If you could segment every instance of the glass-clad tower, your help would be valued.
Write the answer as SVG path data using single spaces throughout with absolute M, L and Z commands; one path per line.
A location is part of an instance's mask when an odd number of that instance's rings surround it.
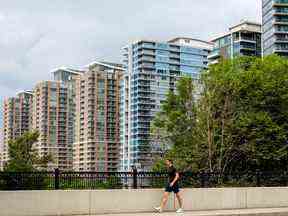
M 288 0 L 262 0 L 262 14 L 263 36 L 263 56 L 275 53 L 282 56 L 288 56 Z
M 214 64 L 212 63 L 217 63 L 220 58 L 227 59 L 232 59 L 239 56 L 261 56 L 262 49 L 261 48 L 261 24 L 245 21 L 244 21 L 228 29 L 230 31 L 215 38 L 211 41 L 214 45 L 213 49 L 211 53 L 208 57 L 209 63 Z
M 167 42 L 160 42 L 145 40 L 140 40 L 130 44 L 123 48 L 124 65 L 126 66 L 126 74 L 124 79 L 122 80 L 121 91 L 120 119 L 121 123 L 121 157 L 120 170 L 130 170 L 132 165 L 142 169 L 148 169 L 151 164 L 150 131 L 151 122 L 156 113 L 160 110 L 161 103 L 165 100 L 168 90 L 175 90 L 177 80 L 184 75 L 190 76 L 197 80 L 201 71 L 207 68 L 208 61 L 207 57 L 213 45 L 209 42 L 188 38 L 176 38 Z

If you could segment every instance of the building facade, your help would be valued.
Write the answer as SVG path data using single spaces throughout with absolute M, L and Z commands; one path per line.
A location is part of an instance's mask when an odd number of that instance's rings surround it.
M 126 72 L 121 80 L 120 87 L 121 88 L 120 93 L 120 141 L 121 145 L 120 150 L 120 158 L 118 169 L 119 171 L 123 171 L 127 170 L 127 167 L 129 163 L 130 155 L 129 140 L 128 131 L 131 129 L 129 128 L 130 124 L 129 122 L 130 116 L 130 112 L 129 103 L 130 99 L 129 94 L 130 90 L 129 89 L 129 80 L 130 80 L 129 76 Z
M 53 77 L 55 81 L 59 81 L 63 83 L 67 88 L 67 102 L 68 126 L 68 130 L 69 132 L 67 136 L 68 141 L 71 146 L 75 141 L 76 110 L 76 85 L 77 79 L 78 81 L 85 71 L 84 70 L 74 69 L 65 67 L 61 67 L 52 71 Z
M 0 171 L 3 171 L 4 167 L 4 162 L 2 158 L 2 156 L 3 152 L 1 150 L 0 155 Z
M 263 56 L 275 53 L 282 56 L 288 56 L 288 0 L 262 0 L 262 14 L 263 36 Z
M 64 82 L 58 81 L 42 81 L 37 84 L 33 90 L 32 123 L 32 129 L 39 131 L 40 135 L 38 141 L 34 146 L 40 156 L 51 155 L 54 160 L 48 165 L 48 169 L 58 168 L 61 170 L 72 170 L 72 144 L 73 144 L 69 138 L 71 133 L 73 133 L 69 124 L 69 114 L 68 110 L 69 106 L 68 95 L 68 89 Z
M 209 63 L 213 64 L 218 62 L 220 58 L 227 59 L 232 59 L 239 56 L 261 56 L 262 51 L 261 44 L 261 25 L 257 23 L 247 22 L 249 21 L 244 21 L 239 24 L 230 28 L 229 27 L 229 32 L 217 37 L 211 41 L 214 45 L 213 49 L 211 53 L 208 57 Z
M 32 117 L 31 112 L 31 106 L 33 98 L 33 95 L 31 91 L 23 91 L 18 93 L 16 97 L 12 97 L 10 98 L 4 99 L 3 112 L 3 137 L 2 156 L 2 160 L 3 166 L 9 160 L 8 149 L 8 144 L 9 140 L 15 139 L 31 129 L 31 121 Z
M 3 153 L 4 139 L 4 132 L 3 128 L 0 128 L 0 171 L 2 171 L 4 167 L 3 159 L 2 157 Z
M 73 147 L 73 168 L 77 171 L 97 171 L 101 172 L 106 171 L 116 171 L 119 163 L 120 145 L 120 111 L 120 84 L 123 74 L 123 69 L 121 65 L 117 64 L 101 62 L 94 62 L 88 65 L 87 71 L 76 81 L 76 111 L 75 134 L 75 141 Z
M 207 68 L 208 61 L 207 56 L 212 48 L 212 44 L 204 41 L 187 38 L 176 38 L 167 42 L 160 42 L 144 40 L 137 41 L 123 48 L 123 61 L 126 67 L 125 78 L 122 82 L 121 109 L 121 126 L 126 128 L 121 129 L 121 157 L 120 170 L 130 170 L 132 165 L 142 169 L 149 169 L 152 161 L 151 151 L 153 151 L 154 146 L 151 146 L 150 128 L 151 122 L 156 113 L 160 110 L 160 106 L 165 99 L 167 94 L 170 90 L 174 91 L 176 87 L 176 83 L 179 78 L 186 75 L 198 80 L 200 72 Z

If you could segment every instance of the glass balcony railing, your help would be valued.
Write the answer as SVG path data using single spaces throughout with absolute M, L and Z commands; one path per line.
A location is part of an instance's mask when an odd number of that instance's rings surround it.
M 174 54 L 170 54 L 169 57 L 172 58 L 180 58 L 180 55 Z
M 287 38 L 285 34 L 282 38 L 282 36 L 277 36 L 276 38 L 276 42 L 288 42 L 288 36 Z
M 143 57 L 142 56 L 141 61 L 150 61 L 155 62 L 155 58 L 147 57 Z
M 288 14 L 288 8 L 283 7 L 279 8 L 281 7 L 275 9 L 275 13 L 286 14 Z
M 277 4 L 288 4 L 288 0 L 274 0 L 274 3 Z
M 278 45 L 280 46 L 276 46 L 275 49 L 277 51 L 284 51 L 288 52 L 288 44 L 287 46 L 285 45 Z
M 285 33 L 288 33 L 288 27 L 286 26 L 279 26 L 276 28 L 276 32 L 281 33 L 279 32 L 283 33 L 281 32 Z
M 255 39 L 252 37 L 250 37 L 242 36 L 241 39 L 242 40 L 253 43 L 256 43 Z
M 240 43 L 240 49 L 250 49 L 253 50 L 251 49 L 255 50 L 256 49 L 256 45 L 254 44 L 248 43 L 244 42 L 246 43 Z
M 151 43 L 144 43 L 143 42 L 142 47 L 146 48 L 150 48 L 155 49 L 155 45 Z
M 212 50 L 213 51 L 209 54 L 208 58 L 216 58 L 220 56 L 220 50 L 219 49 L 216 49 Z

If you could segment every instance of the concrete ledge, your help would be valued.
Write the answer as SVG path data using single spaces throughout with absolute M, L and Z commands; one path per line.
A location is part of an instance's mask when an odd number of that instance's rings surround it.
M 288 208 L 280 208 L 276 209 L 248 209 L 242 210 L 244 209 L 234 210 L 222 210 L 206 211 L 202 211 L 184 212 L 185 216 L 255 216 L 287 216 L 288 214 Z M 135 213 L 137 214 L 122 214 L 112 215 L 114 214 L 96 215 L 99 216 L 145 216 L 158 215 L 160 214 L 146 213 L 139 214 Z M 162 215 L 168 216 L 172 216 L 176 215 L 176 213 L 168 212 L 166 212 Z
M 154 206 L 158 206 L 163 192 L 161 189 L 147 189 L 143 190 L 78 190 L 64 191 L 60 190 L 56 191 L 0 191 L 0 216 L 46 216 L 69 215 L 82 215 L 110 213 L 124 213 L 147 212 L 151 212 Z M 210 210 L 239 209 L 264 208 L 273 208 L 288 207 L 288 187 L 282 187 L 280 188 L 210 188 L 188 189 L 183 189 L 184 205 L 185 210 L 189 211 Z M 168 202 L 167 210 L 174 210 L 174 196 L 171 195 Z
M 90 214 L 105 213 L 138 212 L 145 212 L 153 210 L 153 206 L 158 206 L 160 201 L 162 197 L 162 190 L 151 190 L 124 190 L 118 191 L 120 190 L 100 191 L 91 191 Z M 171 195 L 167 203 L 168 210 L 172 210 L 173 204 L 173 200 Z

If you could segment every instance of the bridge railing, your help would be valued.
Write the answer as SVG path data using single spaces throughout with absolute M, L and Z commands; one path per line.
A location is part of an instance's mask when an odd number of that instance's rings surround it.
M 150 188 L 163 188 L 168 183 L 168 177 L 167 173 L 151 172 L 138 172 L 136 169 L 131 172 L 62 172 L 57 169 L 52 172 L 0 172 L 0 190 L 46 190 L 69 189 L 101 189 Z M 190 188 L 228 187 L 237 187 L 284 186 L 288 186 L 288 172 L 258 172 L 233 173 L 226 174 L 202 172 L 200 173 L 186 172 L 180 173 L 180 178 L 179 183 L 181 187 Z

